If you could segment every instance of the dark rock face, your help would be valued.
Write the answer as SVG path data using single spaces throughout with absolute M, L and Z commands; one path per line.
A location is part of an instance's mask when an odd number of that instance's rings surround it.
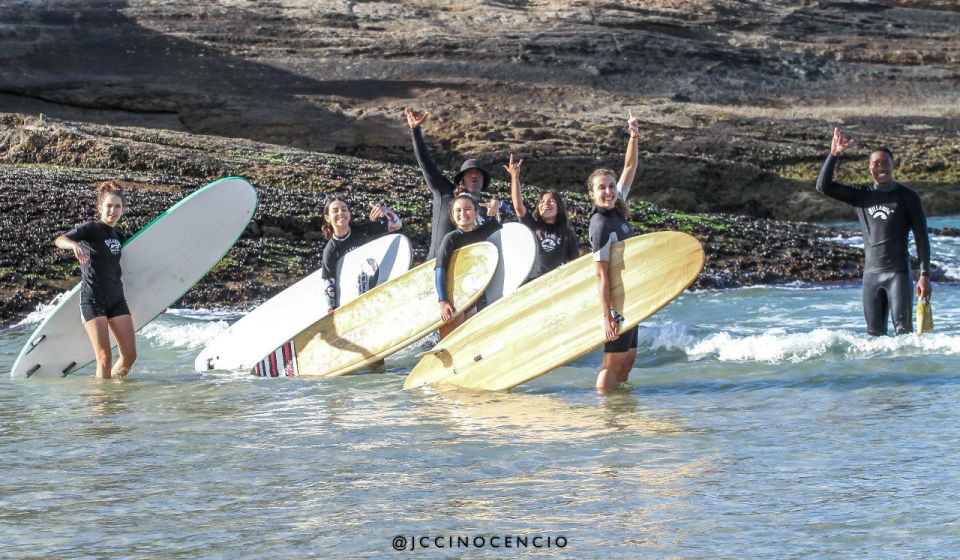
M 260 204 L 250 226 L 231 252 L 177 306 L 248 308 L 262 301 L 319 267 L 322 244 L 319 234 L 323 201 L 333 192 L 343 196 L 358 216 L 372 203 L 388 202 L 403 217 L 405 232 L 415 244 L 415 261 L 423 261 L 430 239 L 430 195 L 417 168 L 237 140 L 136 128 L 60 122 L 0 113 L 0 238 L 11 241 L 0 247 L 0 324 L 9 324 L 79 281 L 78 267 L 73 256 L 52 246 L 53 237 L 95 216 L 94 184 L 111 178 L 121 181 L 127 189 L 127 209 L 119 227 L 131 235 L 167 208 L 200 186 L 222 176 L 245 175 L 258 188 Z M 689 232 L 700 239 L 708 254 L 706 267 L 695 287 L 716 288 L 791 281 L 840 282 L 858 279 L 862 266 L 862 251 L 822 239 L 843 233 L 809 224 L 730 215 L 690 214 L 666 210 L 638 200 L 631 203 L 631 220 L 640 233 L 669 229 Z M 567 208 L 584 250 L 591 206 L 583 192 L 565 196 Z M 495 179 L 489 190 L 492 196 L 507 198 L 508 183 Z M 528 201 L 532 206 L 538 195 L 538 188 L 527 186 Z M 934 279 L 943 278 L 936 269 Z
M 954 188 L 960 176 L 960 70 L 960 11 L 951 0 L 843 1 L 662 0 L 636 3 L 573 2 L 495 2 L 410 0 L 402 2 L 310 2 L 87 0 L 8 0 L 0 12 L 0 109 L 105 124 L 141 126 L 255 140 L 396 163 L 412 162 L 401 107 L 411 104 L 433 112 L 425 128 L 439 161 L 449 169 L 469 155 L 501 162 L 512 151 L 525 159 L 525 180 L 544 186 L 578 191 L 592 168 L 617 166 L 622 156 L 627 108 L 643 120 L 641 180 L 645 200 L 689 212 L 731 212 L 778 219 L 838 219 L 852 216 L 845 207 L 808 192 L 835 125 L 844 126 L 859 141 L 839 179 L 864 180 L 868 148 L 888 144 L 899 154 L 901 179 L 920 189 L 931 213 L 960 211 L 960 198 Z

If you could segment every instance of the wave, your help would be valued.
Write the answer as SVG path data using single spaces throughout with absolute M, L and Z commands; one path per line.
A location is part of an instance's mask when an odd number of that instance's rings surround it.
M 23 319 L 13 326 L 20 326 L 33 324 L 41 322 L 53 313 L 53 312 L 60 303 L 70 292 L 58 293 L 48 304 L 38 303 L 33 312 L 30 313 Z
M 690 334 L 684 325 L 672 324 L 640 329 L 640 350 L 680 352 L 689 361 L 716 360 L 722 362 L 798 363 L 819 359 L 865 359 L 883 357 L 942 355 L 960 355 L 960 335 L 940 332 L 891 336 L 872 337 L 860 332 L 843 329 L 818 328 L 807 331 L 789 332 L 781 328 L 774 328 L 759 334 L 742 334 L 727 332 L 715 333 L 700 337 Z
M 146 338 L 158 345 L 165 346 L 181 347 L 190 349 L 203 348 L 229 327 L 229 323 L 221 320 L 181 322 L 173 323 L 167 321 L 155 320 L 144 327 L 139 331 L 138 336 Z

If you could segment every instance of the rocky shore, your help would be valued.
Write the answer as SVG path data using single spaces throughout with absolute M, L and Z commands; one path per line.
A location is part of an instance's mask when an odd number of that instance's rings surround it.
M 416 166 L 385 163 L 248 141 L 150 129 L 67 122 L 14 114 L 0 114 L 0 236 L 7 241 L 0 253 L 0 324 L 9 325 L 78 281 L 78 267 L 70 254 L 52 247 L 53 236 L 94 217 L 95 194 L 91 186 L 106 179 L 119 179 L 128 189 L 128 209 L 121 225 L 129 235 L 193 190 L 222 176 L 245 175 L 258 189 L 261 201 L 252 223 L 228 256 L 176 305 L 185 307 L 250 308 L 317 268 L 322 245 L 320 212 L 324 198 L 332 193 L 345 194 L 355 210 L 381 200 L 394 206 L 404 219 L 406 232 L 416 247 L 416 261 L 422 261 L 429 241 L 430 195 Z M 862 265 L 862 250 L 826 240 L 850 233 L 813 224 L 724 214 L 695 214 L 668 210 L 642 200 L 642 188 L 631 206 L 633 223 L 638 231 L 678 230 L 698 236 L 708 253 L 706 268 L 694 288 L 721 288 L 784 282 L 843 282 L 858 279 Z M 583 193 L 568 193 L 567 202 L 583 251 L 590 205 Z M 502 198 L 509 196 L 505 173 L 495 173 L 491 193 Z M 538 184 L 526 186 L 532 203 Z

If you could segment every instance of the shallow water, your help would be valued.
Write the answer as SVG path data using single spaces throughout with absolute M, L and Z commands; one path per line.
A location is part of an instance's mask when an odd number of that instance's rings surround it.
M 415 365 L 415 347 L 387 361 L 387 372 L 327 380 L 254 379 L 242 374 L 196 374 L 191 369 L 196 352 L 238 315 L 174 311 L 162 316 L 138 335 L 140 358 L 132 378 L 121 383 L 93 381 L 90 368 L 65 379 L 0 380 L 0 461 L 6 472 L 0 485 L 0 557 L 256 558 L 271 557 L 505 557 L 720 558 L 771 557 L 943 558 L 960 555 L 959 442 L 956 427 L 960 404 L 959 286 L 935 285 L 936 333 L 871 339 L 865 335 L 857 287 L 787 287 L 687 293 L 641 326 L 641 355 L 625 390 L 604 397 L 593 392 L 598 353 L 506 393 L 402 391 L 403 376 Z M 0 332 L 0 369 L 8 370 L 36 322 Z M 934 242 L 940 258 L 960 264 L 945 238 Z M 407 537 L 406 552 L 393 551 L 396 536 Z M 457 536 L 470 538 L 471 548 L 458 547 Z

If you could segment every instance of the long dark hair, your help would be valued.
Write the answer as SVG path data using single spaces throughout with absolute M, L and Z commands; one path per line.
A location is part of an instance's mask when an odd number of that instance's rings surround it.
M 614 171 L 606 168 L 602 168 L 600 169 L 596 169 L 588 178 L 587 185 L 588 195 L 592 202 L 592 190 L 594 179 L 598 177 L 609 175 L 614 177 L 615 181 L 617 177 Z M 624 219 L 628 219 L 629 215 L 629 211 L 625 202 L 618 196 L 615 203 L 615 208 L 617 211 Z
M 333 235 L 333 228 L 327 219 L 328 211 L 331 204 L 338 201 L 347 205 L 349 211 L 349 206 L 345 200 L 339 196 L 336 195 L 329 198 L 325 203 L 323 209 L 323 223 L 321 227 L 321 232 L 324 238 L 327 240 L 331 239 Z
M 555 190 L 543 190 L 540 194 L 540 196 L 532 214 L 536 225 L 536 235 L 538 240 L 542 240 L 546 235 L 551 234 L 555 235 L 562 243 L 566 241 L 567 234 L 572 231 L 569 225 L 569 220 L 563 199 L 560 193 Z M 553 224 L 547 223 L 540 214 L 539 203 L 544 196 L 548 194 L 552 196 L 557 206 L 557 215 Z

